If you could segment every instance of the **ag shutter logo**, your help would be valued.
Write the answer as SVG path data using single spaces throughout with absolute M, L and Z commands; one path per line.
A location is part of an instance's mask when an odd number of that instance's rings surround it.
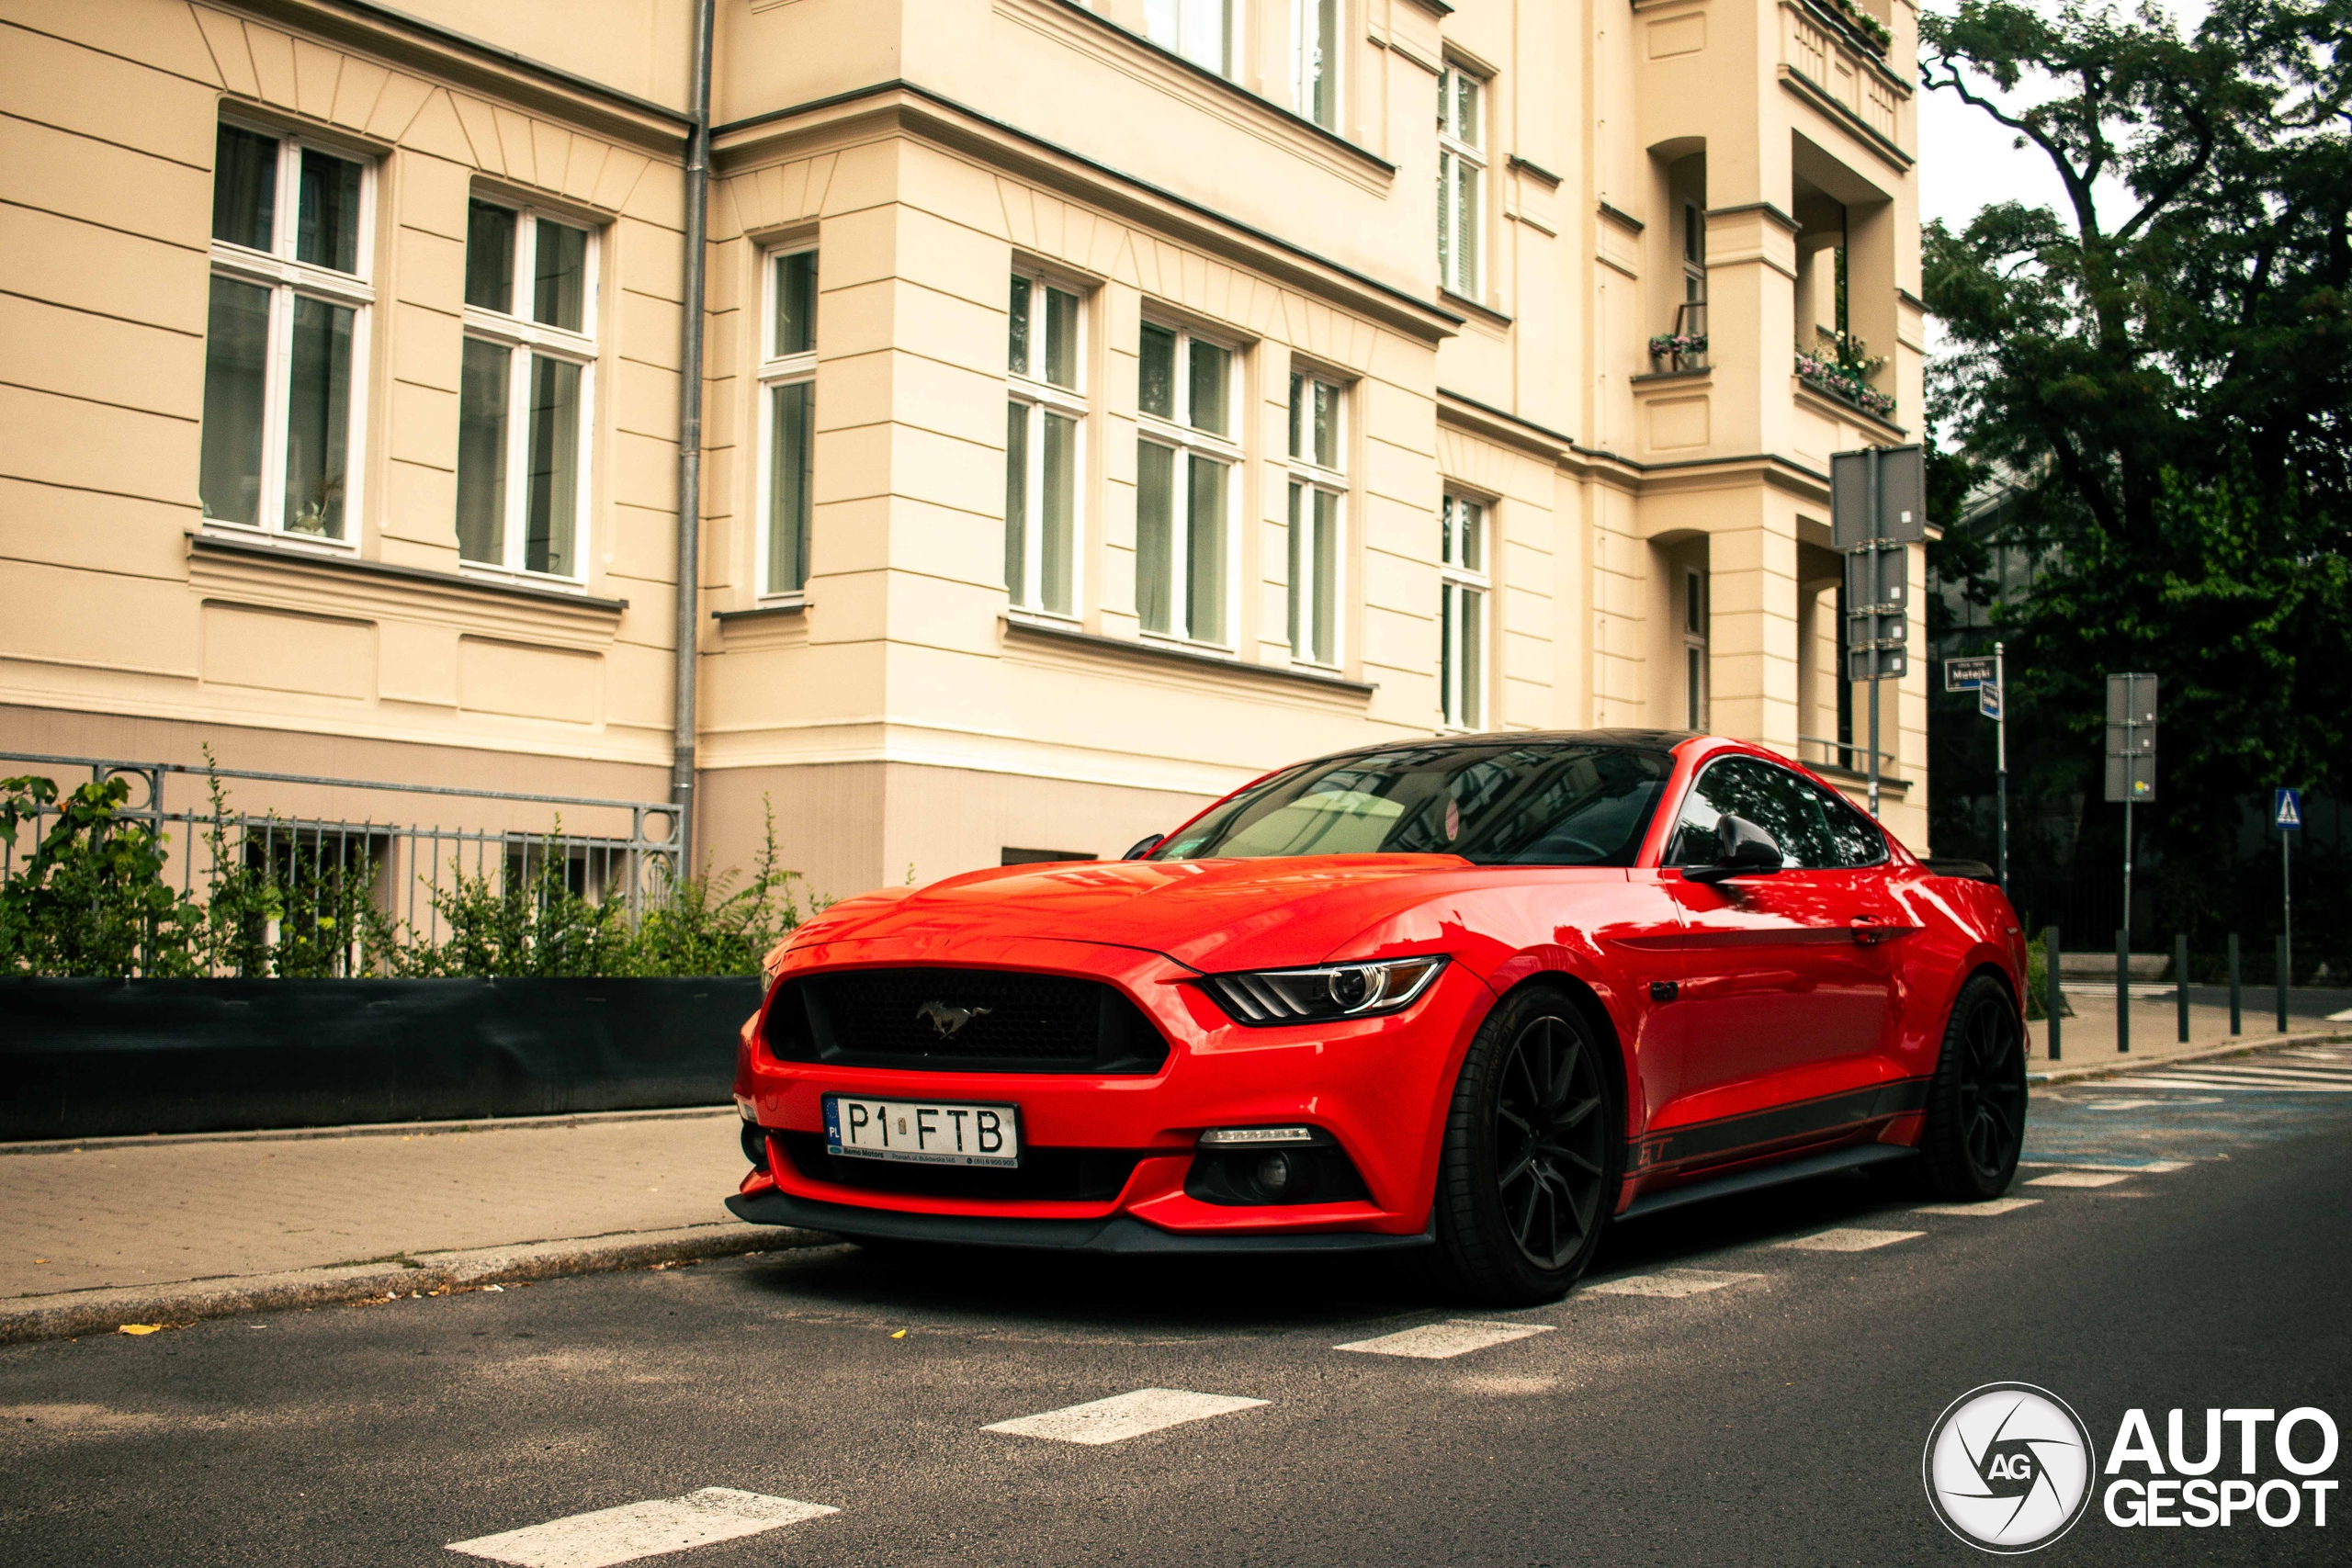
M 1939 1521 L 1962 1540 L 1990 1553 L 2017 1554 L 2034 1551 L 2064 1535 L 2087 1512 L 2098 1466 L 2088 1429 L 2064 1400 L 2036 1385 L 2002 1382 L 1971 1390 L 1948 1407 L 1931 1428 L 1923 1458 L 1923 1478 L 1930 1503 Z

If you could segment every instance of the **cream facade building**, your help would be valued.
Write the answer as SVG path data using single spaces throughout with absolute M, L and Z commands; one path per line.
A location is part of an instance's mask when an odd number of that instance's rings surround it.
M 1922 401 L 1912 7 L 1900 0 L 716 0 L 710 83 L 692 745 L 696 856 L 741 863 L 772 804 L 786 859 L 828 894 L 1047 854 L 1112 855 L 1263 770 L 1326 749 L 1455 729 L 1703 727 L 1859 774 L 1868 699 L 1843 681 L 1826 475 L 1833 450 L 1914 440 Z M 0 0 L 0 750 L 173 761 L 484 789 L 659 801 L 672 783 L 696 0 Z M 1887 821 L 1925 852 L 1925 663 L 1883 690 Z M 1839 326 L 1868 345 L 1847 381 L 1797 355 Z

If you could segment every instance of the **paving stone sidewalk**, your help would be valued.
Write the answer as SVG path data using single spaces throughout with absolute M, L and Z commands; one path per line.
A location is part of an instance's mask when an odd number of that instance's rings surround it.
M 722 1207 L 744 1171 L 733 1110 L 300 1133 L 0 1146 L 0 1340 L 78 1331 L 114 1314 L 206 1315 L 417 1289 L 801 1245 L 808 1234 L 741 1225 Z
M 2248 992 L 2238 1034 L 2230 1032 L 2228 1008 L 2191 1000 L 2188 1041 L 2179 1041 L 2177 995 L 2167 987 L 2132 995 L 2130 1004 L 2129 1054 L 2119 1052 L 2113 989 L 2066 992 L 2073 1015 L 2061 1020 L 2059 1060 L 2049 1060 L 2047 1021 L 2030 1022 L 2030 1070 L 2038 1078 L 2064 1079 L 2154 1064 L 2222 1055 L 2290 1040 L 2300 1042 L 2352 1035 L 2352 1024 L 2322 1017 L 2290 1015 L 2288 1031 L 2278 1031 L 2270 991 Z

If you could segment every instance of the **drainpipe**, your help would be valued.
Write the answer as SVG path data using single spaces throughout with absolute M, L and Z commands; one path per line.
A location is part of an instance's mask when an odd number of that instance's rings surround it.
M 710 157 L 710 96 L 715 0 L 701 0 L 697 6 L 690 94 L 693 118 L 686 160 L 676 567 L 673 799 L 676 808 L 681 874 L 691 874 L 696 771 L 696 692 L 699 626 L 698 571 L 707 208 Z

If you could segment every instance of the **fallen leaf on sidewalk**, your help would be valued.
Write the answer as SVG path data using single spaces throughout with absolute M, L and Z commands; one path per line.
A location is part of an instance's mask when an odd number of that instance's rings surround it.
M 143 1336 L 158 1332 L 162 1325 L 147 1324 L 125 1324 L 119 1326 L 118 1333 L 134 1336 Z
M 503 1293 L 504 1289 L 503 1285 L 491 1284 L 482 1288 L 487 1292 Z
M 37 1265 L 40 1265 L 47 1264 L 50 1260 L 44 1258 L 37 1258 L 32 1261 Z
M 904 1338 L 909 1331 L 902 1329 L 893 1333 L 890 1337 L 895 1339 L 899 1338 Z

